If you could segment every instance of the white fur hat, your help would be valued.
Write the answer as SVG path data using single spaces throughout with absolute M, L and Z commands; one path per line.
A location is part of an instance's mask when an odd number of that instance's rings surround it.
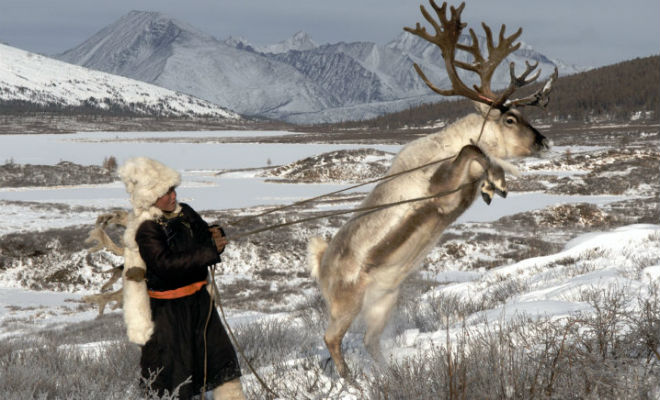
M 180 174 L 176 171 L 155 160 L 145 157 L 137 157 L 128 160 L 119 169 L 118 173 L 125 185 L 126 189 L 130 196 L 130 200 L 135 212 L 148 210 L 155 203 L 157 199 L 166 194 L 171 187 L 179 186 L 181 180 Z

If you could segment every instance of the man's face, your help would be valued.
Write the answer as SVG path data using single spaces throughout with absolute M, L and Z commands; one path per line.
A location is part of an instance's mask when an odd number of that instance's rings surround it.
M 161 210 L 167 212 L 172 212 L 175 210 L 177 202 L 176 201 L 177 197 L 176 192 L 174 187 L 171 187 L 166 194 L 157 199 L 154 205 Z

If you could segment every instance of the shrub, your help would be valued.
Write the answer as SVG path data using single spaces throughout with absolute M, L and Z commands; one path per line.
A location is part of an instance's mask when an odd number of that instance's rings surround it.
M 114 156 L 105 157 L 102 165 L 103 167 L 104 168 L 109 171 L 112 172 L 116 171 L 118 164 L 116 159 Z

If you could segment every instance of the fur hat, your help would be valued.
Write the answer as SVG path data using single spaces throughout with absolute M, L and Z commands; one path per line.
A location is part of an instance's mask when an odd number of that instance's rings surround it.
M 170 188 L 179 185 L 181 181 L 180 174 L 176 171 L 155 160 L 145 157 L 137 157 L 128 160 L 120 168 L 118 172 L 130 196 L 130 201 L 136 214 L 142 211 L 148 210 L 160 197 L 167 193 Z

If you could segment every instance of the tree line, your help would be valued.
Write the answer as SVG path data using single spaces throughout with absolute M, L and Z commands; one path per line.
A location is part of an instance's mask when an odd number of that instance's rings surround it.
M 613 121 L 628 121 L 637 113 L 650 112 L 650 118 L 658 120 L 660 73 L 660 56 L 649 56 L 619 63 L 560 78 L 553 84 L 554 88 L 550 96 L 550 103 L 545 111 L 532 106 L 524 111 L 529 119 L 543 118 L 544 120 L 585 122 L 602 120 Z M 348 121 L 335 124 L 321 125 L 326 128 L 350 129 L 361 128 L 398 129 L 409 127 L 423 127 L 438 121 L 452 122 L 475 109 L 469 100 L 444 100 L 436 103 L 425 104 L 365 121 Z M 513 95 L 516 97 L 523 96 L 540 88 L 545 82 L 539 82 Z

